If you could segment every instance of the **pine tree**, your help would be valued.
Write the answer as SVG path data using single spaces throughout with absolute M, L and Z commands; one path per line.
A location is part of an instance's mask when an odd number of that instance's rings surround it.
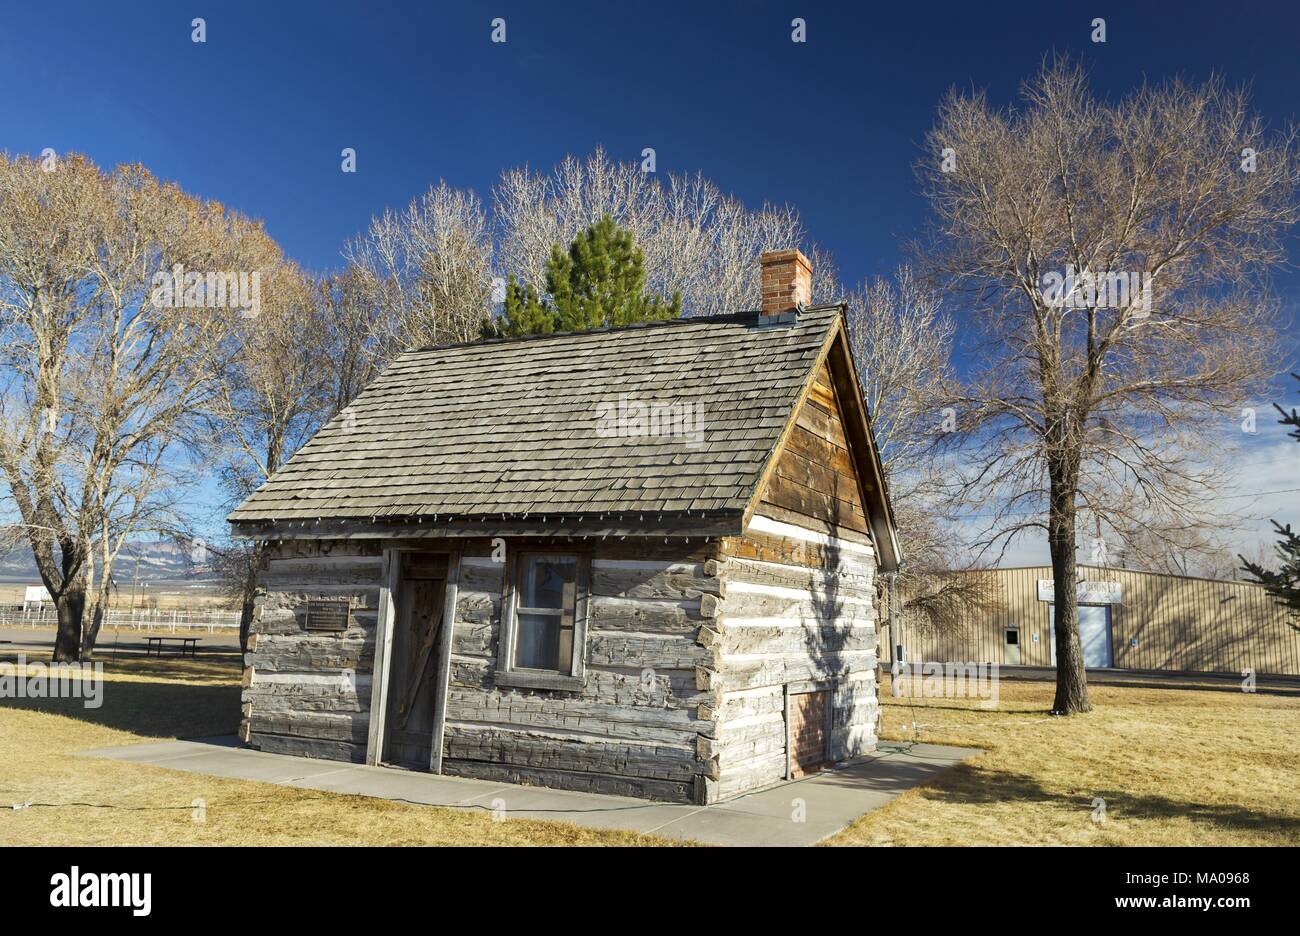
M 504 315 L 500 322 L 485 324 L 485 334 L 490 337 L 500 334 L 511 336 L 535 334 L 548 334 L 556 330 L 557 320 L 552 310 L 543 304 L 532 285 L 518 283 L 512 274 L 507 284 L 504 307 Z
M 495 333 L 511 336 L 623 326 L 636 322 L 679 317 L 682 307 L 679 293 L 669 300 L 645 294 L 644 255 L 631 236 L 607 215 L 578 235 L 566 252 L 556 243 L 546 266 L 546 296 L 542 298 L 530 284 L 518 284 L 512 276 L 507 286 L 504 315 L 495 325 Z
M 1287 606 L 1294 620 L 1300 620 L 1300 534 L 1292 531 L 1290 524 L 1284 526 L 1272 520 L 1281 541 L 1274 547 L 1281 564 L 1279 571 L 1269 570 L 1240 556 L 1244 570 L 1250 574 L 1254 580 L 1264 585 L 1266 591 Z M 1300 443 L 1300 413 L 1293 407 L 1290 412 L 1275 404 L 1282 417 L 1278 423 L 1294 427 L 1289 436 Z M 1293 374 L 1294 378 L 1300 381 L 1300 374 Z

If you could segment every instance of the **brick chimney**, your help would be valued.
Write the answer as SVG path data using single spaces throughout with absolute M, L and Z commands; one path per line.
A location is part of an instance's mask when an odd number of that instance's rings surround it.
M 809 304 L 811 299 L 812 264 L 798 248 L 765 252 L 760 256 L 762 301 L 761 311 L 763 316 L 775 316 L 795 310 L 797 306 Z

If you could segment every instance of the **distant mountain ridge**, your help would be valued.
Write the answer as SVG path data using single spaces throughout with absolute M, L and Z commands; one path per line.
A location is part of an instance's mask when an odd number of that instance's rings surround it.
M 189 548 L 172 541 L 131 542 L 124 545 L 114 565 L 113 577 L 119 588 L 129 586 L 138 580 L 142 584 L 179 583 L 199 584 L 216 582 L 219 578 L 212 563 L 213 555 L 198 542 Z M 24 545 L 0 558 L 0 583 L 39 584 L 41 580 L 30 548 Z

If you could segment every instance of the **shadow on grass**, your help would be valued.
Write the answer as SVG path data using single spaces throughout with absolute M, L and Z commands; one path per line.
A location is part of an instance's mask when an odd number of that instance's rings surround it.
M 89 708 L 83 698 L 0 698 L 0 713 L 10 710 L 39 712 L 61 716 L 146 737 L 182 738 L 232 734 L 237 730 L 240 714 L 240 688 L 236 685 L 210 685 L 189 683 L 106 679 L 102 682 L 99 708 Z
M 987 806 L 995 804 L 1055 804 L 1086 812 L 1091 811 L 1094 798 L 1099 797 L 1105 801 L 1108 816 L 1114 820 L 1167 820 L 1180 818 L 1226 831 L 1280 833 L 1289 838 L 1300 837 L 1300 818 L 1250 809 L 1237 805 L 1211 805 L 1152 794 L 1135 794 L 1124 790 L 1099 788 L 1089 793 L 1071 796 L 1047 790 L 1031 776 L 1013 772 L 992 770 L 969 764 L 959 764 L 924 786 L 923 795 L 927 798 L 960 805 Z
M 1216 692 L 1243 694 L 1241 674 L 1155 672 L 1134 670 L 1130 671 L 1109 671 L 1087 670 L 1087 683 L 1090 688 L 1097 687 Z M 1300 697 L 1300 677 L 1282 674 L 1259 674 L 1252 693 Z M 1053 670 L 1038 668 L 1019 669 L 1004 667 L 1000 670 L 1000 679 L 1025 683 L 1055 683 L 1055 674 Z
M 969 704 L 932 704 L 932 700 L 925 700 L 912 703 L 905 699 L 894 698 L 891 702 L 884 703 L 893 709 L 903 712 L 914 711 L 919 716 L 928 711 L 952 711 L 972 715 L 981 715 L 1002 718 L 1009 716 L 1019 717 L 1029 715 L 1041 716 L 1047 721 L 1051 715 L 1050 708 L 1045 706 L 1028 706 L 1021 708 L 1000 707 L 996 708 L 982 708 Z
M 85 662 L 89 664 L 102 664 L 105 681 L 115 681 L 115 677 L 174 680 L 195 683 L 232 683 L 238 681 L 242 671 L 242 660 L 237 654 L 204 656 L 197 659 L 175 657 L 153 658 L 138 656 L 113 660 L 100 657 Z M 0 665 L 4 664 L 48 667 L 52 664 L 47 655 L 35 656 L 31 652 L 8 650 L 0 653 Z
M 815 779 L 819 786 L 831 786 L 844 789 L 883 793 L 895 795 L 913 787 L 936 781 L 955 767 L 955 761 L 935 761 L 919 758 L 910 760 L 903 756 L 891 756 L 873 759 L 851 766 L 809 775 L 808 780 Z

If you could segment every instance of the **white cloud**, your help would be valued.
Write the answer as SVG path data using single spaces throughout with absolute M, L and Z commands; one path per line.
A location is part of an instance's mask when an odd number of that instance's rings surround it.
M 1232 477 L 1215 500 L 1216 511 L 1235 515 L 1230 525 L 1220 531 L 1220 539 L 1231 552 L 1254 556 L 1262 547 L 1270 551 L 1277 538 L 1270 520 L 1300 528 L 1300 445 L 1273 428 L 1271 422 L 1260 425 L 1259 436 L 1249 436 L 1242 442 L 1231 436 L 1223 439 L 1223 449 L 1215 456 L 1225 458 Z M 1020 533 L 1006 548 L 999 559 L 998 550 L 990 550 L 984 558 L 1002 567 L 1050 565 L 1045 532 L 1036 528 Z M 976 541 L 991 513 L 991 506 L 983 509 L 976 515 L 957 518 L 958 536 L 967 542 Z M 1087 561 L 1087 556 L 1081 552 L 1079 561 Z

